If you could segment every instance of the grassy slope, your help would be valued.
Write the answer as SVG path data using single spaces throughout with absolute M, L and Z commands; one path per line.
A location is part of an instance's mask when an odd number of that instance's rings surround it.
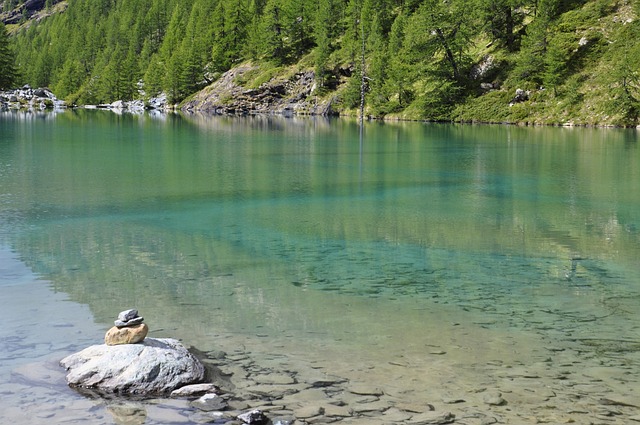
M 628 25 L 636 19 L 631 7 L 626 1 L 589 1 L 581 7 L 565 13 L 560 19 L 557 26 L 560 35 L 570 46 L 569 50 L 570 57 L 563 81 L 555 90 L 537 87 L 515 79 L 513 75 L 509 74 L 500 88 L 468 100 L 465 104 L 459 106 L 454 113 L 454 119 L 464 121 L 499 122 L 568 125 L 629 125 L 634 123 L 629 121 L 611 104 L 615 103 L 610 90 L 617 83 L 611 79 L 612 69 L 609 49 L 615 48 L 620 41 L 624 26 Z M 508 106 L 518 87 L 531 92 L 529 101 Z M 508 66 L 514 63 L 516 58 L 515 54 L 510 56 L 502 52 L 489 49 L 483 54 L 494 55 Z
M 480 90 L 455 108 L 451 120 L 464 122 L 511 123 L 538 125 L 585 125 L 604 126 L 637 125 L 637 122 L 631 122 L 616 110 L 611 88 L 616 82 L 611 80 L 611 49 L 618 43 L 625 26 L 635 21 L 636 16 L 627 0 L 591 0 L 561 16 L 554 28 L 555 36 L 561 37 L 567 48 L 568 59 L 562 82 L 554 89 L 544 88 L 515 78 L 513 70 L 518 53 L 510 53 L 486 39 L 476 39 L 470 54 L 480 62 L 484 58 L 491 57 L 495 66 L 490 81 L 496 88 L 489 90 Z M 292 70 L 286 67 L 276 68 L 264 63 L 259 65 L 259 69 L 245 76 L 238 83 L 247 88 L 255 88 L 273 78 L 284 78 Z M 416 120 L 425 119 L 418 96 L 415 102 L 402 111 L 386 116 L 385 119 Z M 335 90 L 317 93 L 318 98 L 339 97 L 346 86 L 346 78 L 342 76 Z M 529 101 L 509 105 L 517 89 L 530 91 Z M 297 70 L 312 69 L 312 53 L 294 66 Z M 358 115 L 358 109 L 344 109 L 339 102 L 333 108 L 342 115 Z M 334 56 L 332 62 L 334 69 L 347 66 Z M 418 80 L 415 84 L 416 92 L 424 91 L 425 82 Z

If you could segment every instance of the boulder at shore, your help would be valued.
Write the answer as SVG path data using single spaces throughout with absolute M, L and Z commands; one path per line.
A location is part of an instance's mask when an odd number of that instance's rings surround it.
M 94 345 L 61 360 L 60 364 L 68 371 L 67 381 L 71 386 L 89 389 L 102 393 L 114 393 L 144 396 L 165 394 L 186 385 L 203 382 L 205 375 L 205 369 L 201 362 L 195 357 L 176 339 L 166 339 L 146 338 L 143 342 L 136 344 L 112 345 Z

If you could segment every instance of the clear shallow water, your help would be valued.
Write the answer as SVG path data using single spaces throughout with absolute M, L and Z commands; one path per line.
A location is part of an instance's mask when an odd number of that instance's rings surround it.
M 386 392 L 414 402 L 442 403 L 442 394 L 468 398 L 488 387 L 510 394 L 509 407 L 494 414 L 513 417 L 593 422 L 600 397 L 640 398 L 640 154 L 635 131 L 413 124 L 367 124 L 361 146 L 355 123 L 311 119 L 135 116 L 89 111 L 70 111 L 59 115 L 5 114 L 0 117 L 0 245 L 4 246 L 0 280 L 3 305 L 29 305 L 16 291 L 39 293 L 34 303 L 50 306 L 45 316 L 62 321 L 68 308 L 91 311 L 91 326 L 69 326 L 77 336 L 74 342 L 63 332 L 45 332 L 33 346 L 20 339 L 23 332 L 33 328 L 13 320 L 4 339 L 52 360 L 87 344 L 99 342 L 119 311 L 136 306 L 156 336 L 174 336 L 204 351 L 242 349 L 259 359 L 279 354 L 285 369 L 321 368 L 352 381 L 385 387 Z M 41 408 L 40 414 L 52 420 L 107 420 L 58 381 L 49 384 L 68 404 L 71 416 Z M 526 391 L 512 383 L 526 374 L 547 389 L 557 384 L 559 374 L 572 385 L 556 389 L 554 414 L 540 400 L 528 400 Z M 12 360 L 6 368 L 4 405 L 16 407 L 13 387 L 22 377 L 14 372 L 25 355 L 0 347 L 0 357 Z M 583 413 L 568 413 L 576 401 L 575 386 L 596 385 L 599 391 L 579 393 Z M 148 407 L 147 424 L 176 422 Z M 631 408 L 611 418 L 622 423 L 635 412 Z M 26 387 L 47 386 L 33 378 Z

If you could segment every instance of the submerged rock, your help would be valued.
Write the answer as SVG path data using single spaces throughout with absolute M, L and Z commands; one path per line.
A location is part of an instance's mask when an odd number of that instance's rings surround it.
M 266 425 L 269 421 L 268 417 L 266 417 L 262 411 L 258 410 L 254 410 L 238 415 L 238 419 L 246 424 L 253 425 Z
M 202 384 L 194 384 L 185 386 L 177 389 L 171 392 L 171 397 L 184 397 L 201 396 L 208 393 L 212 394 L 216 394 L 221 391 L 219 387 L 214 384 L 210 383 L 204 383 Z
M 200 410 L 205 411 L 221 411 L 226 409 L 229 407 L 227 401 L 223 397 L 216 394 L 209 393 L 211 394 L 206 394 L 191 403 L 191 406 Z
M 95 345 L 62 359 L 60 363 L 68 372 L 66 379 L 70 386 L 94 390 L 101 393 L 113 393 L 139 395 L 150 395 L 165 394 L 185 385 L 204 382 L 205 369 L 201 362 L 194 356 L 176 339 L 163 339 L 147 338 L 140 344 L 108 345 Z

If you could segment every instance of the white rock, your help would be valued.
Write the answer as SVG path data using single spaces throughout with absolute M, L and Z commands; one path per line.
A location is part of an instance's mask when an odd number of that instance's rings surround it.
M 206 394 L 190 403 L 191 406 L 204 411 L 220 411 L 224 410 L 228 408 L 228 404 L 224 398 L 216 394 Z
M 200 384 L 187 385 L 179 388 L 171 392 L 171 397 L 185 397 L 198 396 L 202 395 L 206 393 L 216 393 L 221 390 L 215 385 L 211 383 L 204 383 Z
M 141 343 L 109 346 L 105 345 L 94 345 L 61 360 L 60 364 L 68 371 L 67 382 L 72 386 L 92 389 L 99 392 L 143 395 L 167 393 L 182 386 L 202 382 L 205 376 L 204 366 L 176 339 L 163 339 L 147 338 Z

